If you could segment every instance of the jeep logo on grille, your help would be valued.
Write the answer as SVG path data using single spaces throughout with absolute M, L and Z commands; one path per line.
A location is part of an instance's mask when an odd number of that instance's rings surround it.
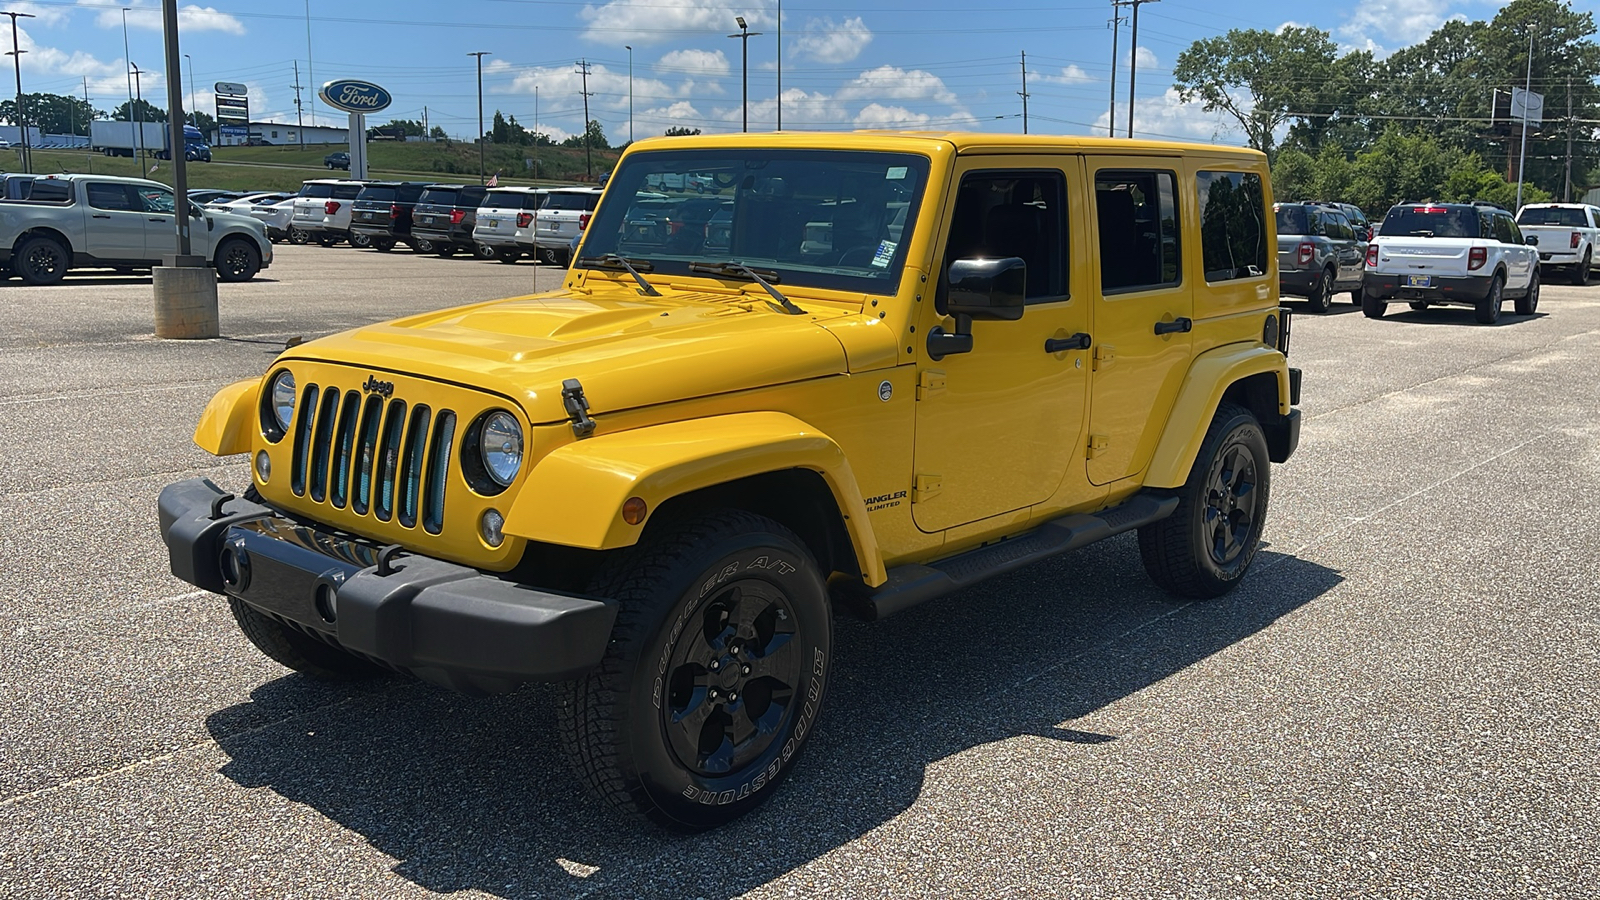
M 362 386 L 367 393 L 376 393 L 388 398 L 392 396 L 394 388 L 394 383 L 390 381 L 383 381 L 379 380 L 374 376 L 370 376 Z

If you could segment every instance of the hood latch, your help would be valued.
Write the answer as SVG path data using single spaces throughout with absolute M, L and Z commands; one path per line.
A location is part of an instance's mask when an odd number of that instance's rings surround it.
M 569 417 L 571 426 L 576 437 L 580 439 L 591 436 L 597 427 L 596 421 L 588 415 L 589 403 L 585 396 L 583 387 L 578 379 L 567 379 L 563 381 L 562 400 Z

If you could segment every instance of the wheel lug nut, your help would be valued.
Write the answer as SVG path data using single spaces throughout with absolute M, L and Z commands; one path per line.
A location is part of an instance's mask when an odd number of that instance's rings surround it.
M 719 670 L 720 666 L 720 660 L 712 660 L 709 665 L 710 670 L 715 671 Z
M 731 702 L 737 701 L 739 695 L 735 692 L 730 692 L 727 699 Z
M 742 674 L 749 675 L 752 671 L 750 665 L 742 665 Z
M 715 689 L 711 689 L 709 692 L 709 697 L 712 699 L 717 699 L 720 693 Z

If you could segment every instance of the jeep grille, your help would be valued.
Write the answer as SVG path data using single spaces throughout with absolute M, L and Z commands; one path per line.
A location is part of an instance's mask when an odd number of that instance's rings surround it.
M 402 527 L 413 528 L 420 522 L 428 533 L 442 532 L 448 470 L 457 422 L 456 412 L 420 404 L 409 408 L 404 400 L 390 399 L 333 386 L 307 385 L 302 392 L 295 417 L 290 486 L 296 496 L 385 522 L 396 520 Z

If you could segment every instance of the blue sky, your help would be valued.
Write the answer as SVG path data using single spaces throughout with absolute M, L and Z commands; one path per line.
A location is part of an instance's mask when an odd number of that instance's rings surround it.
M 222 0 L 180 6 L 186 103 L 192 80 L 199 109 L 213 113 L 211 84 L 226 80 L 249 85 L 254 118 L 294 122 L 294 62 L 303 87 L 348 77 L 371 79 L 393 93 L 394 104 L 374 119 L 427 117 L 453 136 L 469 137 L 477 127 L 476 74 L 470 52 L 485 51 L 483 81 L 485 117 L 500 109 L 559 138 L 580 130 L 583 116 L 577 60 L 588 59 L 590 110 L 615 144 L 629 137 L 631 55 L 632 131 L 642 139 L 677 124 L 712 132 L 741 128 L 741 58 L 735 16 L 743 15 L 756 36 L 748 39 L 751 131 L 776 126 L 779 3 L 726 0 L 457 0 L 447 3 L 406 0 Z M 1021 132 L 1021 52 L 1027 52 L 1029 132 L 1072 134 L 1106 133 L 1112 51 L 1111 0 L 993 0 L 993 6 L 966 0 L 789 0 L 782 4 L 782 112 L 784 129 L 918 128 Z M 1141 6 L 1135 130 L 1142 135 L 1242 143 L 1225 119 L 1176 100 L 1169 75 L 1177 55 L 1194 41 L 1238 28 L 1276 28 L 1289 23 L 1322 27 L 1346 48 L 1370 48 L 1382 55 L 1422 39 L 1449 17 L 1490 18 L 1501 4 L 1485 0 L 1363 0 L 1327 7 L 1248 0 L 1162 0 Z M 126 59 L 140 67 L 142 95 L 165 107 L 159 0 L 21 0 L 4 8 L 37 16 L 22 20 L 24 90 L 82 94 L 85 81 L 94 107 L 108 111 L 127 99 Z M 1119 36 L 1117 128 L 1125 131 L 1130 36 L 1125 22 Z M 316 102 L 316 123 L 343 125 L 345 117 Z M 301 92 L 308 124 L 312 121 L 312 89 Z

